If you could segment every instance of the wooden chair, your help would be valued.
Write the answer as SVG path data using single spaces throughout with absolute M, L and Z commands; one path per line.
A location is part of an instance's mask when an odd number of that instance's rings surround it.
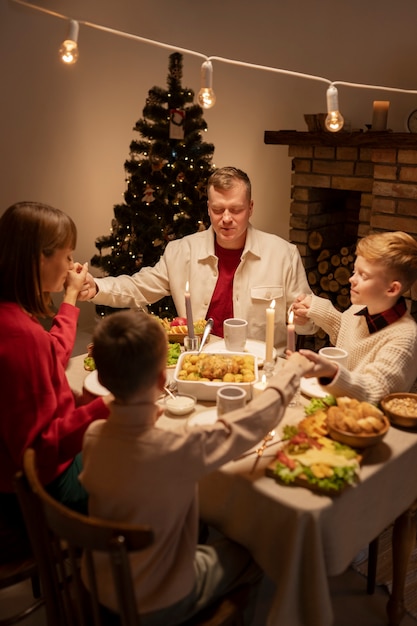
M 25 602 L 23 606 L 19 606 L 17 612 L 14 608 L 7 616 L 0 618 L 0 626 L 10 626 L 21 622 L 34 612 L 43 606 L 44 601 L 41 595 L 39 577 L 35 560 L 34 560 L 17 499 L 14 493 L 10 497 L 3 495 L 0 514 L 0 589 L 5 590 L 26 582 L 31 582 L 32 596 Z
M 120 617 L 117 621 L 121 626 L 140 626 L 140 619 L 137 613 L 128 553 L 134 551 L 145 549 L 153 543 L 153 531 L 148 527 L 119 523 L 114 523 L 74 512 L 52 498 L 41 484 L 37 475 L 35 453 L 30 448 L 24 454 L 24 471 L 17 474 L 15 484 L 39 569 L 40 578 L 45 597 L 48 626 L 107 626 L 110 616 L 99 604 L 92 554 L 94 550 L 107 552 L 111 561 Z M 232 593 L 187 622 L 183 626 L 243 626 L 242 608 L 246 606 L 249 590 L 246 586 Z M 90 593 L 86 592 L 80 577 L 79 560 L 81 550 L 84 554 L 89 582 Z
M 29 556 L 26 558 L 16 559 L 12 561 L 0 564 L 0 589 L 10 588 L 25 581 L 31 581 L 33 598 L 25 607 L 19 607 L 18 611 L 8 616 L 0 619 L 0 626 L 11 626 L 21 622 L 44 605 L 44 601 L 41 595 L 37 567 L 35 560 Z

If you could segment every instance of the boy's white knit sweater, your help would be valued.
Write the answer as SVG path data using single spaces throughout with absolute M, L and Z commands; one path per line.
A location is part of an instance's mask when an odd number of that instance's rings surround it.
M 370 335 L 365 316 L 355 316 L 365 306 L 361 305 L 353 305 L 342 313 L 336 309 L 329 300 L 313 295 L 308 316 L 328 334 L 332 344 L 347 351 L 349 356 L 347 367 L 340 366 L 338 373 L 330 384 L 322 385 L 325 391 L 335 396 L 346 396 L 377 403 L 388 393 L 409 391 L 417 376 L 417 324 L 407 311 L 399 320 Z

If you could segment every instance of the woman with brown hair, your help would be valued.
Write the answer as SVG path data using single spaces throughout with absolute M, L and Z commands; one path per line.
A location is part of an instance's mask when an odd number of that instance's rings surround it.
M 68 384 L 65 372 L 75 341 L 79 309 L 75 306 L 77 295 L 83 285 L 87 271 L 87 264 L 74 263 L 72 255 L 76 245 L 76 227 L 71 218 L 60 210 L 36 202 L 20 202 L 9 207 L 0 219 L 0 395 L 2 402 L 0 426 L 0 510 L 10 514 L 17 513 L 13 482 L 14 475 L 22 466 L 23 453 L 29 445 L 36 450 L 41 478 L 51 494 L 69 506 L 86 512 L 87 495 L 77 479 L 81 467 L 78 455 L 86 428 L 92 421 L 108 416 L 107 399 L 98 398 L 86 405 L 77 407 L 75 397 Z M 55 316 L 52 309 L 51 293 L 57 293 L 63 291 L 63 300 Z M 37 318 L 53 317 L 50 332 L 46 331 Z

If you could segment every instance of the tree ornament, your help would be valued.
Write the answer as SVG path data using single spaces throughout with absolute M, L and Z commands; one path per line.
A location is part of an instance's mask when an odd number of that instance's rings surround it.
M 142 197 L 142 202 L 144 202 L 148 204 L 153 202 L 155 199 L 154 195 L 155 191 L 155 190 L 152 186 L 148 184 L 145 188 L 144 193 Z
M 184 123 L 186 114 L 184 110 L 180 109 L 170 109 L 170 118 L 169 135 L 170 139 L 177 139 L 179 140 L 184 139 Z
M 162 170 L 162 169 L 168 162 L 168 160 L 154 154 L 150 154 L 149 159 L 151 164 L 151 168 L 153 172 L 156 172 Z

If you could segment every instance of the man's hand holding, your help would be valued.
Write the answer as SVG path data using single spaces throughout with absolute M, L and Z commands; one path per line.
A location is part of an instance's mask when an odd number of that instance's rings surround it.
M 82 289 L 85 282 L 88 271 L 88 263 L 81 264 L 76 261 L 72 269 L 68 270 L 67 276 L 64 287 L 65 291 L 63 301 L 70 304 L 75 305 L 79 291 Z
M 308 314 L 311 304 L 312 299 L 311 295 L 300 294 L 293 303 L 291 308 L 294 313 L 294 324 L 301 326 L 307 324 L 308 320 Z
M 82 301 L 87 301 L 93 298 L 97 293 L 98 289 L 93 277 L 90 273 L 86 273 L 85 279 L 76 299 Z

